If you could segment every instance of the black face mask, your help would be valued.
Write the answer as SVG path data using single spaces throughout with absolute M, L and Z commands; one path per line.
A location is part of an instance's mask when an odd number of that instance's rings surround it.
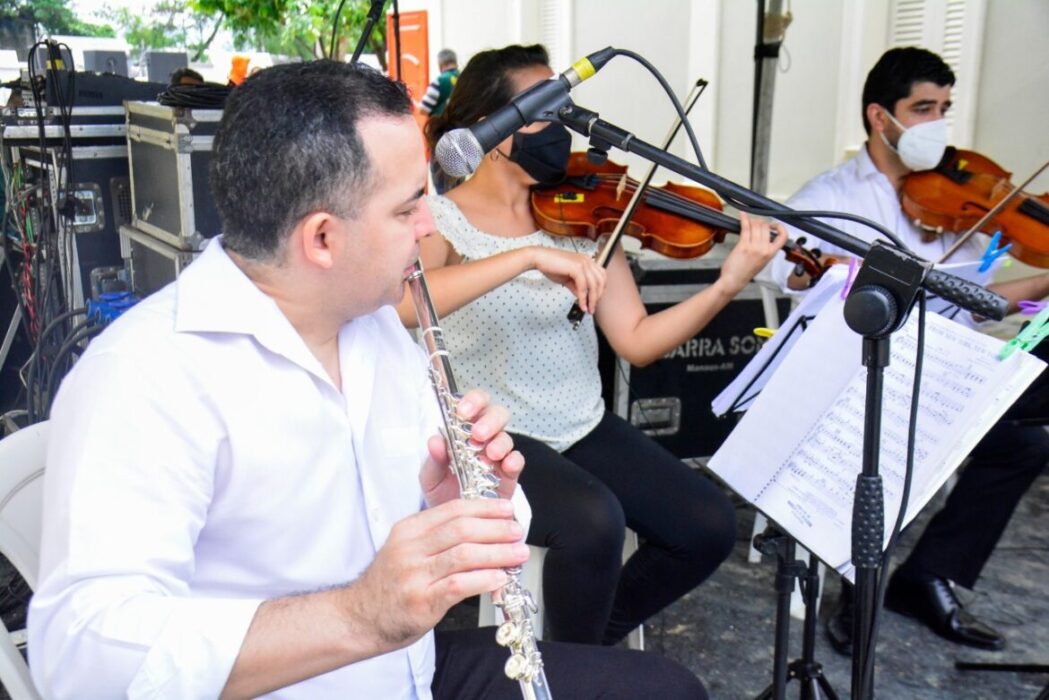
M 564 179 L 571 150 L 571 135 L 563 125 L 556 123 L 551 123 L 539 132 L 527 133 L 518 132 L 514 134 L 509 159 L 517 164 L 532 178 L 540 184 L 556 184 Z

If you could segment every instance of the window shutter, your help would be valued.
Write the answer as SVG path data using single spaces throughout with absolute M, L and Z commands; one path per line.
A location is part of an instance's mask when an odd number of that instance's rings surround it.
M 561 0 L 541 0 L 539 11 L 539 30 L 540 42 L 548 49 L 551 67 L 556 73 L 567 69 L 572 61 L 571 53 L 572 7 L 574 3 Z

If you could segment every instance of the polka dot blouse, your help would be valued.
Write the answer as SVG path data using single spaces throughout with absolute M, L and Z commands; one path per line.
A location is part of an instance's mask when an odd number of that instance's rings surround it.
M 592 316 L 588 315 L 576 331 L 566 317 L 575 297 L 565 288 L 552 282 L 537 270 L 530 270 L 442 319 L 441 323 L 459 390 L 479 387 L 491 393 L 494 403 L 503 405 L 511 411 L 510 430 L 545 442 L 558 451 L 565 450 L 596 427 L 604 412 L 598 368 L 598 344 Z M 466 262 L 525 247 L 540 246 L 593 254 L 596 244 L 586 240 L 552 236 L 540 230 L 522 237 L 502 237 L 481 231 L 468 222 L 454 202 L 440 195 L 427 198 L 439 232 Z

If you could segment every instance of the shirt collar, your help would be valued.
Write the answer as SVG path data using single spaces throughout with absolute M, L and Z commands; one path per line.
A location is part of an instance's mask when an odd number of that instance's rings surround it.
M 330 382 L 319 362 L 274 300 L 257 287 L 228 255 L 222 244 L 222 235 L 210 240 L 206 248 L 179 276 L 176 285 L 175 331 L 189 333 L 211 332 L 250 335 L 270 350 L 281 355 Z
M 869 146 L 865 143 L 860 149 L 857 155 L 857 174 L 858 178 L 863 179 L 873 178 L 879 175 L 884 176 L 877 168 L 869 154 Z
M 865 143 L 861 148 L 855 159 L 856 165 L 855 174 L 858 180 L 871 182 L 876 189 L 880 188 L 881 192 L 895 200 L 898 200 L 899 195 L 886 174 L 878 169 L 869 153 L 869 146 Z

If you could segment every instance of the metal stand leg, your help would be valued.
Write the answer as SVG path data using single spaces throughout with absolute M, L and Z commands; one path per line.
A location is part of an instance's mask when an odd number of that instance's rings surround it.
M 808 565 L 795 558 L 796 546 L 794 540 L 771 524 L 764 532 L 754 538 L 754 546 L 764 554 L 775 555 L 778 561 L 775 585 L 777 600 L 773 677 L 773 682 L 757 696 L 757 700 L 786 700 L 786 687 L 790 680 L 797 679 L 801 685 L 800 700 L 838 700 L 838 696 L 822 673 L 822 665 L 814 660 L 814 654 L 818 613 L 816 604 L 819 594 L 819 563 L 815 555 L 810 554 Z M 795 579 L 799 582 L 805 602 L 802 657 L 788 663 L 790 615 L 790 601 Z

